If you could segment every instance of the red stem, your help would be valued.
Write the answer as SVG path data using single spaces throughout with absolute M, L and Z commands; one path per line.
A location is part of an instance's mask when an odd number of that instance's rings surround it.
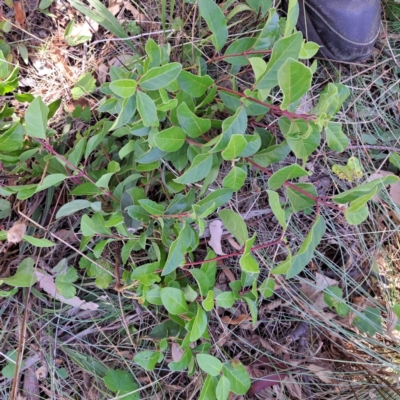
M 240 97 L 256 103 L 266 107 L 270 109 L 270 111 L 273 115 L 280 116 L 285 116 L 290 119 L 298 119 L 300 118 L 306 120 L 314 120 L 315 116 L 311 114 L 298 114 L 283 110 L 278 106 L 267 103 L 264 102 L 252 97 L 250 97 L 244 94 L 221 86 L 217 86 L 217 89 L 221 91 L 225 91 Z
M 198 265 L 219 260 L 224 259 L 231 257 L 242 255 L 244 251 L 244 249 L 233 253 L 227 254 L 201 261 L 191 262 L 185 263 L 184 266 L 189 266 Z M 276 240 L 275 241 L 266 243 L 252 247 L 250 251 L 255 251 L 264 248 L 272 246 L 279 244 L 285 244 L 282 242 L 282 238 L 280 238 Z

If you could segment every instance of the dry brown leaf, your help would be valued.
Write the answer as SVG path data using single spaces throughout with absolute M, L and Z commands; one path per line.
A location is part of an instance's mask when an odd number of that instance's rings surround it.
M 236 279 L 233 274 L 229 268 L 222 268 L 223 271 L 226 276 L 230 282 L 232 282 L 236 281 Z
M 222 322 L 226 324 L 237 325 L 245 321 L 251 321 L 251 317 L 245 314 L 240 314 L 236 319 L 232 319 L 228 316 L 224 316 L 221 320 Z
M 287 389 L 290 393 L 292 397 L 293 398 L 301 400 L 303 399 L 305 400 L 303 396 L 302 397 L 301 387 L 294 377 L 293 374 L 289 374 L 283 381 L 283 384 Z
M 210 235 L 210 240 L 207 242 L 217 255 L 224 255 L 226 254 L 222 251 L 221 242 L 223 231 L 223 222 L 217 219 L 210 223 L 209 227 Z
M 332 377 L 333 372 L 325 367 L 319 366 L 314 364 L 310 364 L 305 367 L 308 369 L 313 373 L 322 381 L 326 383 L 330 384 L 334 382 L 334 379 Z
M 108 74 L 109 68 L 104 64 L 100 64 L 98 68 L 97 75 L 99 83 L 102 84 L 106 82 Z
M 316 292 L 322 291 L 328 287 L 329 286 L 338 286 L 339 282 L 326 276 L 316 272 L 315 277 L 316 275 L 316 286 L 315 288 Z
M 14 10 L 15 14 L 16 25 L 21 28 L 25 29 L 25 19 L 26 21 L 25 13 L 21 4 L 22 3 L 18 1 L 13 3 Z
M 177 343 L 173 342 L 171 346 L 171 355 L 174 362 L 176 362 L 180 360 L 184 352 L 181 348 Z
M 79 308 L 83 310 L 87 310 L 92 311 L 97 310 L 98 305 L 92 302 L 86 302 L 85 300 L 81 300 L 79 297 L 75 296 L 71 299 L 67 299 L 57 293 L 55 282 L 53 277 L 49 275 L 46 275 L 39 271 L 35 271 L 38 279 L 39 287 L 48 294 L 57 300 L 63 303 Z
M 242 246 L 240 246 L 237 242 L 232 236 L 228 236 L 227 239 L 229 243 L 230 243 L 232 247 L 238 251 L 242 250 Z
M 40 380 L 46 379 L 47 375 L 48 375 L 48 371 L 47 364 L 44 364 L 36 370 L 35 373 L 37 379 Z
M 125 8 L 131 12 L 136 23 L 143 28 L 149 28 L 152 26 L 152 22 L 148 20 L 150 19 L 149 18 L 136 9 L 131 2 L 132 1 L 125 1 L 124 4 Z
M 398 319 L 399 319 L 393 310 L 388 305 L 387 310 L 386 329 L 389 337 L 394 340 L 397 340 L 395 335 L 393 333 L 397 325 Z
M 7 241 L 10 243 L 14 244 L 18 243 L 22 241 L 23 237 L 26 233 L 27 225 L 23 222 L 16 222 L 9 230 L 7 233 Z

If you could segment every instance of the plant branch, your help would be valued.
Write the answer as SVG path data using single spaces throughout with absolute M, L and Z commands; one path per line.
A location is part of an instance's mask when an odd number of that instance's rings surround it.
M 313 195 L 295 185 L 295 184 L 285 181 L 282 186 L 288 187 L 294 190 L 315 201 L 317 205 L 318 208 L 320 204 L 336 210 L 341 211 L 342 209 L 341 207 L 333 203 L 322 200 L 322 198 Z M 259 169 L 268 175 L 272 177 L 273 173 L 267 169 L 258 164 L 254 161 L 251 159 L 247 157 L 246 160 Z
M 244 253 L 244 249 L 239 251 L 224 255 L 223 255 L 205 260 L 201 261 L 189 262 L 184 264 L 184 267 L 189 266 L 200 265 L 206 263 L 220 260 L 236 256 L 240 256 Z M 262 244 L 252 247 L 250 251 L 254 251 L 280 244 L 284 245 L 283 241 L 282 243 L 282 239 L 280 236 L 280 238 L 274 241 Z
M 248 50 L 238 53 L 227 54 L 219 56 L 215 56 L 210 59 L 206 62 L 208 64 L 214 62 L 223 60 L 227 58 L 243 56 L 254 55 L 260 55 L 269 54 L 273 51 L 271 50 Z
M 283 110 L 278 106 L 263 102 L 253 97 L 248 96 L 243 93 L 238 92 L 231 89 L 225 88 L 226 87 L 217 86 L 217 89 L 221 91 L 225 91 L 229 93 L 233 94 L 239 97 L 244 98 L 250 101 L 254 102 L 270 109 L 270 111 L 273 115 L 280 116 L 285 116 L 290 119 L 298 119 L 300 118 L 306 120 L 314 120 L 315 116 L 311 114 L 299 114 L 287 111 L 288 110 Z

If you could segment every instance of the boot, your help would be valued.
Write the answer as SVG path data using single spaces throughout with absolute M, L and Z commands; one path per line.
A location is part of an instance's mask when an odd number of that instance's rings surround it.
M 300 10 L 298 22 L 298 29 L 302 31 L 304 36 L 307 40 L 315 42 L 321 46 L 319 53 L 326 58 L 338 61 L 346 61 L 350 62 L 363 60 L 369 57 L 379 34 L 381 15 L 381 0 L 298 0 Z

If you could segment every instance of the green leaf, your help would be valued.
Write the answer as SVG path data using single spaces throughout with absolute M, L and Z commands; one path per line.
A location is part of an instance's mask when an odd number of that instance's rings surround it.
M 137 353 L 134 357 L 134 362 L 141 366 L 143 368 L 148 371 L 153 371 L 156 365 L 159 361 L 160 356 L 160 352 L 151 351 L 149 350 L 144 350 L 146 351 L 141 351 Z
M 191 229 L 185 226 L 180 232 L 178 237 L 171 245 L 169 250 L 168 257 L 163 270 L 162 275 L 163 276 L 167 275 L 172 272 L 176 270 L 181 264 L 184 260 L 184 255 L 186 251 L 190 244 L 188 241 L 188 229 Z
M 382 332 L 382 319 L 379 308 L 369 307 L 364 310 L 362 314 L 354 319 L 354 323 L 363 333 L 367 333 L 369 336 L 373 336 L 376 332 Z
M 268 278 L 264 280 L 258 289 L 263 297 L 266 298 L 272 297 L 273 293 L 274 295 L 275 280 L 271 278 Z
M 186 139 L 186 135 L 185 131 L 181 128 L 177 126 L 174 126 L 167 129 L 161 131 L 157 133 L 154 137 L 155 142 L 158 148 L 164 151 L 170 152 L 174 152 L 179 150 L 184 144 Z
M 198 118 L 195 114 L 191 112 L 189 108 L 185 102 L 182 102 L 177 110 L 177 116 L 179 123 L 189 137 L 196 138 L 209 131 L 211 127 L 211 121 L 208 119 Z
M 232 307 L 235 301 L 235 297 L 233 292 L 221 292 L 215 299 L 216 301 L 218 306 L 227 309 Z
M 216 389 L 216 394 L 217 400 L 228 400 L 229 395 L 231 388 L 230 382 L 228 378 L 224 376 L 221 376 Z
M 21 148 L 22 146 L 24 131 L 20 123 L 17 123 L 0 135 L 0 151 L 4 153 L 12 152 L 17 150 Z
M 125 38 L 128 36 L 120 23 L 101 1 L 97 0 L 87 0 L 91 7 L 89 7 L 80 0 L 70 0 L 70 4 L 80 12 L 88 17 L 92 19 L 119 38 Z M 131 41 L 129 40 L 123 42 L 135 50 L 135 48 Z
M 345 86 L 341 84 L 337 83 L 329 83 L 324 89 L 322 93 L 320 94 L 319 101 L 316 107 L 312 112 L 320 116 L 324 116 L 330 118 L 337 114 L 341 107 L 343 103 L 350 94 L 350 90 Z
M 318 51 L 320 47 L 317 43 L 311 42 L 303 42 L 299 57 L 301 59 L 309 59 L 313 57 Z
M 70 202 L 63 205 L 58 211 L 56 215 L 57 220 L 58 219 L 67 216 L 72 215 L 84 209 L 91 207 L 91 202 L 87 200 L 82 200 L 78 199 L 80 200 L 74 200 Z
M 225 56 L 229 56 L 227 55 L 242 53 L 252 48 L 257 39 L 254 38 L 242 38 L 234 41 L 230 44 L 225 52 Z M 260 55 L 254 55 L 248 54 L 250 55 L 243 56 L 225 57 L 225 61 L 233 65 L 238 65 L 240 66 L 249 64 L 249 58 L 258 56 Z
M 389 158 L 389 162 L 395 166 L 396 168 L 400 169 L 400 155 L 398 153 L 392 152 L 391 151 Z
M 214 296 L 214 292 L 211 290 L 209 290 L 205 299 L 203 300 L 202 305 L 206 312 L 207 311 L 211 311 L 214 307 L 214 302 L 213 298 Z
M 31 244 L 36 247 L 51 247 L 56 245 L 56 244 L 47 239 L 41 238 L 43 239 L 36 238 L 32 236 L 24 235 L 23 240 Z
M 171 287 L 168 287 L 161 289 L 160 294 L 164 306 L 170 314 L 175 315 L 185 314 L 188 310 L 188 306 L 185 299 L 184 294 L 182 290 Z
M 160 276 L 154 272 L 158 269 L 160 269 L 160 266 L 158 262 L 147 264 L 138 267 L 132 272 L 131 276 L 131 280 L 139 280 L 140 283 L 146 286 L 150 286 L 157 282 L 160 282 L 161 280 Z
M 137 86 L 137 82 L 135 80 L 131 79 L 120 79 L 114 81 L 110 83 L 109 88 L 117 95 L 125 99 L 135 95 Z
M 310 68 L 292 58 L 288 58 L 278 71 L 278 82 L 283 92 L 283 100 L 280 108 L 285 111 L 291 103 L 292 104 L 298 100 L 310 89 L 312 77 L 312 72 Z
M 196 357 L 197 363 L 198 361 L 199 366 L 203 371 L 212 376 L 218 376 L 220 373 L 222 369 L 222 362 L 215 357 L 207 354 L 197 354 Z
M 231 391 L 238 395 L 242 395 L 246 394 L 250 387 L 251 383 L 250 378 L 247 372 L 242 363 L 235 360 L 230 363 L 228 362 L 223 364 L 222 371 L 225 377 L 229 380 L 231 387 Z
M 147 73 L 143 75 L 139 81 L 139 84 L 142 89 L 149 90 L 157 90 L 163 88 L 167 86 L 178 77 L 182 69 L 182 64 L 174 62 L 173 63 L 167 64 L 160 67 L 155 67 L 150 69 Z
M 142 199 L 138 200 L 139 204 L 150 214 L 156 216 L 163 215 L 165 212 L 165 207 L 161 204 L 159 204 L 151 200 L 147 199 Z
M 87 237 L 100 234 L 107 235 L 111 235 L 110 229 L 106 228 L 104 219 L 100 213 L 95 213 L 91 219 L 88 215 L 83 215 L 81 219 L 81 230 L 83 235 Z
M 76 100 L 83 96 L 93 92 L 96 88 L 96 82 L 90 72 L 84 73 L 86 74 L 81 75 L 71 91 L 72 96 L 74 100 Z
M 123 396 L 135 391 L 138 390 L 138 386 L 135 382 L 131 374 L 125 371 L 119 369 L 113 370 L 109 369 L 103 379 L 105 384 L 107 388 L 121 396 L 125 399 L 132 400 L 139 400 L 139 393 L 133 393 L 128 396 Z
M 56 174 L 54 174 L 46 176 L 41 185 L 38 185 L 35 191 L 35 193 L 37 193 L 51 187 L 56 186 L 68 178 L 68 176 L 60 173 Z
M 324 219 L 319 215 L 318 215 L 306 238 L 300 247 L 296 255 L 292 257 L 290 255 L 288 259 L 273 269 L 270 273 L 277 274 L 281 274 L 286 273 L 286 278 L 288 279 L 292 278 L 300 273 L 308 264 L 311 260 L 314 254 L 314 250 L 320 242 L 326 230 L 326 225 Z
M 257 80 L 255 87 L 257 89 L 268 90 L 278 85 L 278 71 L 288 58 L 298 59 L 302 45 L 303 38 L 301 33 L 298 32 L 288 37 L 280 39 L 274 44 L 271 56 L 265 72 Z
M 20 264 L 15 274 L 11 277 L 0 278 L 2 282 L 8 285 L 16 287 L 30 287 L 34 285 L 37 281 L 37 277 L 34 270 L 35 261 L 31 258 L 25 258 Z
M 243 135 L 239 134 L 233 134 L 230 138 L 229 142 L 226 148 L 221 153 L 222 157 L 226 160 L 231 160 L 238 157 L 241 152 L 246 148 L 247 142 Z
M 290 152 L 290 148 L 286 140 L 278 145 L 273 145 L 267 148 L 260 151 L 252 156 L 252 159 L 258 164 L 263 167 L 267 167 L 272 164 L 284 160 Z
M 287 187 L 286 189 L 292 208 L 293 212 L 303 211 L 307 209 L 315 204 L 315 200 L 298 191 L 291 187 Z M 307 183 L 297 183 L 292 185 L 310 194 L 316 198 L 319 196 L 316 189 L 313 184 Z
M 292 165 L 282 168 L 276 172 L 269 178 L 268 183 L 269 187 L 274 190 L 279 189 L 284 183 L 286 181 L 300 177 L 309 175 L 309 173 L 297 164 L 292 164 Z
M 200 290 L 201 295 L 204 296 L 207 292 L 211 284 L 206 273 L 203 271 L 199 269 L 193 269 L 190 271 L 197 283 Z
M 158 126 L 159 124 L 156 106 L 153 100 L 144 92 L 138 91 L 137 94 L 137 108 L 143 123 L 144 127 Z
M 384 186 L 389 185 L 395 183 L 399 181 L 398 177 L 393 175 L 389 175 L 382 178 L 375 179 L 367 183 L 365 183 L 354 188 L 344 192 L 337 195 L 332 198 L 335 202 L 341 204 L 345 204 L 352 201 L 357 199 L 362 196 L 367 195 L 373 191 L 376 186 L 380 191 Z
M 235 192 L 239 190 L 244 184 L 247 177 L 247 173 L 240 167 L 234 166 L 226 177 L 223 179 L 222 184 L 224 188 L 227 188 L 231 189 Z
M 298 20 L 299 14 L 299 5 L 297 0 L 289 0 L 287 10 L 286 24 L 285 27 L 284 36 L 286 37 L 292 34 L 294 29 L 296 26 Z
M 328 286 L 324 291 L 324 300 L 327 305 L 332 309 L 336 311 L 339 316 L 344 317 L 350 312 L 350 308 L 343 299 L 343 290 L 336 286 Z
M 228 209 L 224 209 L 226 210 L 221 210 L 218 214 L 223 223 L 225 228 L 234 236 L 240 245 L 244 245 L 248 238 L 248 232 L 246 224 L 241 216 L 233 211 Z
M 346 166 L 335 164 L 332 167 L 332 171 L 341 179 L 348 180 L 346 181 L 352 182 L 356 179 L 361 179 L 363 175 L 362 165 L 357 157 L 350 157 L 347 162 Z
M 48 116 L 49 108 L 45 105 L 40 97 L 36 97 L 29 106 L 25 114 L 25 122 L 26 134 L 29 136 L 42 139 L 46 139 L 46 135 Z
M 280 37 L 279 16 L 277 10 L 274 8 L 270 8 L 269 11 L 268 18 L 264 26 L 258 36 L 253 48 L 256 50 L 263 50 L 270 49 L 278 38 Z
M 72 267 L 69 267 L 66 273 L 58 275 L 55 280 L 55 284 L 58 292 L 62 296 L 68 299 L 70 299 L 74 297 L 76 293 L 76 288 L 71 284 L 78 279 L 78 275 L 76 269 Z
M 216 393 L 215 395 L 217 383 L 217 378 L 210 375 L 207 375 L 205 380 L 202 386 L 202 388 L 199 398 L 198 396 L 198 400 L 215 400 Z
M 217 51 L 221 50 L 227 40 L 228 36 L 228 30 L 226 20 L 221 10 L 217 4 L 212 0 L 199 0 L 198 3 L 200 14 L 205 20 L 209 28 L 213 34 L 212 40 L 216 50 Z
M 192 342 L 196 341 L 202 337 L 207 328 L 208 320 L 206 312 L 203 309 L 198 303 L 197 306 L 197 313 L 194 319 L 194 320 L 191 331 L 190 332 L 190 341 Z
M 189 184 L 197 182 L 203 179 L 210 173 L 212 166 L 213 162 L 213 158 L 212 154 L 198 154 L 193 160 L 191 165 L 184 173 L 184 174 L 174 180 L 174 182 L 182 184 Z
M 269 202 L 269 204 L 274 215 L 283 229 L 283 230 L 287 230 L 287 226 L 285 212 L 282 207 L 280 201 L 278 193 L 270 190 L 267 190 Z
M 211 77 L 207 75 L 203 76 L 198 76 L 182 70 L 178 78 L 178 83 L 182 90 L 192 97 L 201 97 L 210 87 L 214 82 Z
M 243 271 L 251 274 L 255 273 L 259 273 L 259 267 L 257 262 L 251 254 L 251 249 L 254 243 L 256 237 L 255 233 L 252 238 L 246 240 L 245 247 L 245 249 L 239 261 L 241 268 Z

